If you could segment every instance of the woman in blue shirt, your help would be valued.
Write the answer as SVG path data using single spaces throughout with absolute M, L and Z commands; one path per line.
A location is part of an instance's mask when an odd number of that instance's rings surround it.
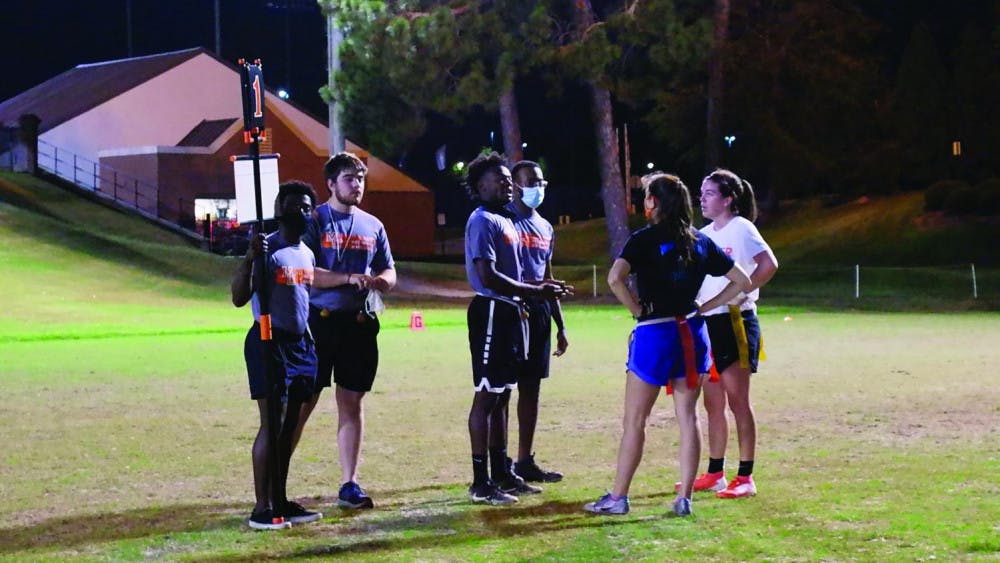
M 681 487 L 671 509 L 677 516 L 691 514 L 691 496 L 700 450 L 700 433 L 697 420 L 696 405 L 703 379 L 709 372 L 711 361 L 707 331 L 698 313 L 724 304 L 751 285 L 746 273 L 707 237 L 691 227 L 692 205 L 688 188 L 675 176 L 655 172 L 644 178 L 646 212 L 650 225 L 633 233 L 611 268 L 608 279 L 610 289 L 637 321 L 629 345 L 623 429 L 614 488 L 600 499 L 585 506 L 586 511 L 602 514 L 626 514 L 629 510 L 628 491 L 643 450 L 646 422 L 662 385 L 673 395 L 680 436 Z M 724 276 L 731 281 L 725 290 L 702 304 L 694 300 L 706 275 Z M 625 284 L 630 274 L 635 274 L 636 297 Z

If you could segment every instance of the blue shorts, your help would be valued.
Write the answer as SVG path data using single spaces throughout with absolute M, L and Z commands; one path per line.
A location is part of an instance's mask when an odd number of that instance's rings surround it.
M 687 375 L 687 369 L 679 324 L 672 318 L 656 319 L 639 323 L 633 331 L 630 339 L 627 369 L 634 373 L 643 381 L 652 385 L 665 386 L 672 380 L 683 378 Z M 693 339 L 695 369 L 698 374 L 708 373 L 711 366 L 711 358 L 708 334 L 704 319 L 696 317 L 684 321 L 690 328 Z
M 310 338 L 289 333 L 272 327 L 272 344 L 270 357 L 265 357 L 264 350 L 260 337 L 260 324 L 255 322 L 246 335 L 244 346 L 244 353 L 247 369 L 251 399 L 255 400 L 268 398 L 272 390 L 285 400 L 289 399 L 301 401 L 307 401 L 313 395 L 317 369 L 317 362 L 314 344 Z M 273 379 L 268 380 L 265 362 L 269 362 Z

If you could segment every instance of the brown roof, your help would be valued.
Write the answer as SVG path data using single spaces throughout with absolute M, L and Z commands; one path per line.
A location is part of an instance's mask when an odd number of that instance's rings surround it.
M 208 147 L 226 131 L 231 126 L 241 118 L 227 118 L 229 119 L 211 120 L 204 120 L 192 129 L 181 141 L 176 144 L 180 147 Z
M 16 96 L 0 103 L 0 124 L 15 124 L 20 115 L 28 113 L 35 114 L 41 119 L 39 133 L 43 133 L 95 107 L 204 52 L 209 53 L 206 49 L 200 47 L 167 53 L 98 63 L 79 65 Z

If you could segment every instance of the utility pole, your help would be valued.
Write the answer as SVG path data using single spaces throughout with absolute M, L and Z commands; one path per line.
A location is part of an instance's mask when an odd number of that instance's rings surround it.
M 221 11 L 220 4 L 221 0 L 215 0 L 214 5 L 214 18 L 215 40 L 215 49 L 216 55 L 222 58 L 221 43 Z
M 129 58 L 133 57 L 133 43 L 132 20 L 132 0 L 126 0 L 126 21 L 127 43 L 127 57 Z
M 329 111 L 329 145 L 330 155 L 345 151 L 345 139 L 342 131 L 339 112 L 340 108 L 335 96 L 336 86 L 334 82 L 335 74 L 341 69 L 339 53 L 339 49 L 343 39 L 343 33 L 337 24 L 335 15 L 332 9 L 327 8 L 328 67 L 328 84 L 331 95 L 331 99 L 328 105 Z

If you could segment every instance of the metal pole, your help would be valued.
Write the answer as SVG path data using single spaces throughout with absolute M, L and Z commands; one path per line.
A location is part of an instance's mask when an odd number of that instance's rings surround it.
M 970 265 L 971 267 L 972 286 L 973 292 L 973 298 L 978 300 L 978 292 L 977 287 L 976 272 L 974 263 Z
M 592 286 L 593 290 L 592 294 L 595 299 L 598 295 L 597 284 L 597 269 L 596 265 L 592 265 Z
M 77 160 L 77 156 L 74 152 L 73 157 L 73 181 L 75 184 L 78 183 L 77 178 L 77 173 L 78 167 Z
M 54 162 L 53 171 L 54 175 L 58 176 L 58 147 L 54 146 L 53 146 L 54 152 Z
M 97 168 L 98 166 L 96 162 L 94 162 L 93 165 L 93 186 L 96 192 L 97 188 L 97 182 L 98 172 Z
M 220 0 L 215 0 L 214 4 L 215 36 L 215 52 L 220 58 L 222 57 L 221 48 L 221 17 Z
M 854 296 L 857 300 L 860 296 L 860 270 L 859 265 L 855 264 L 855 289 Z
M 130 58 L 133 56 L 133 40 L 132 17 L 132 4 L 131 0 L 126 0 L 126 18 L 127 52 L 127 57 Z
M 134 207 L 138 209 L 138 179 L 134 180 Z

